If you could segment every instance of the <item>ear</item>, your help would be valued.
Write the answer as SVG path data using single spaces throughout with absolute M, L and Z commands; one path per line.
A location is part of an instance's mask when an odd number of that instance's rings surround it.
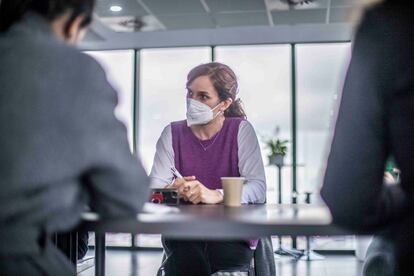
M 79 15 L 71 22 L 69 27 L 68 32 L 66 35 L 67 37 L 67 41 L 72 44 L 76 44 L 82 39 L 85 32 L 86 31 L 81 28 L 81 25 L 84 19 L 84 15 Z
M 228 98 L 222 102 L 224 104 L 222 108 L 219 109 L 223 111 L 223 112 L 229 108 L 233 101 L 231 98 Z

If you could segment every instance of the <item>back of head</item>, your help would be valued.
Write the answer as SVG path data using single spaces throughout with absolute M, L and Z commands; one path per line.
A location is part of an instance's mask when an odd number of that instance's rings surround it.
M 71 11 L 71 16 L 67 23 L 67 29 L 78 16 L 83 16 L 82 27 L 85 27 L 91 23 L 92 19 L 92 15 L 95 3 L 95 0 L 0 0 L 0 33 L 5 32 L 14 24 L 20 21 L 24 14 L 28 12 L 34 12 L 44 17 L 47 21 L 51 22 L 66 12 Z

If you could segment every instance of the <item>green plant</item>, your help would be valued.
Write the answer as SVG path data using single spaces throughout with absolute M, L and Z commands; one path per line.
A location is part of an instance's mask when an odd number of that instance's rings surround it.
M 266 147 L 266 148 L 270 150 L 270 154 L 267 156 L 271 156 L 278 155 L 285 156 L 287 152 L 287 148 L 286 144 L 288 143 L 288 140 L 282 140 L 278 138 L 268 138 L 264 140 Z
M 389 157 L 387 161 L 386 162 L 385 171 L 390 173 L 394 178 L 398 178 L 400 171 L 397 167 L 397 165 L 394 157 Z

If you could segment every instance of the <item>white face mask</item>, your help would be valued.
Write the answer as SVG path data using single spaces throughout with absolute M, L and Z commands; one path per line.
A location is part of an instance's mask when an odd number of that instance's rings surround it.
M 187 119 L 187 126 L 198 125 L 206 124 L 210 122 L 217 116 L 222 112 L 218 112 L 214 117 L 213 111 L 218 107 L 220 103 L 215 107 L 212 109 L 207 105 L 198 101 L 194 100 L 190 98 L 187 98 L 187 111 L 186 115 Z

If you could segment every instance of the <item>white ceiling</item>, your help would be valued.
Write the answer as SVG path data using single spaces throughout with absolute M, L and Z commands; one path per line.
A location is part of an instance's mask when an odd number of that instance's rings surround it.
M 136 18 L 145 24 L 139 31 L 144 31 L 204 29 L 216 29 L 232 27 L 259 26 L 271 26 L 306 24 L 330 24 L 347 22 L 352 6 L 358 0 L 315 0 L 310 3 L 290 7 L 278 0 L 97 0 L 96 16 L 102 24 L 101 28 L 107 28 L 107 35 L 114 31 L 112 27 L 120 22 Z M 93 27 L 85 40 L 90 41 L 96 41 L 108 39 L 108 37 L 102 37 L 102 32 L 96 32 Z M 122 7 L 120 12 L 111 12 L 110 7 L 115 5 Z M 119 31 L 122 27 L 116 29 Z

